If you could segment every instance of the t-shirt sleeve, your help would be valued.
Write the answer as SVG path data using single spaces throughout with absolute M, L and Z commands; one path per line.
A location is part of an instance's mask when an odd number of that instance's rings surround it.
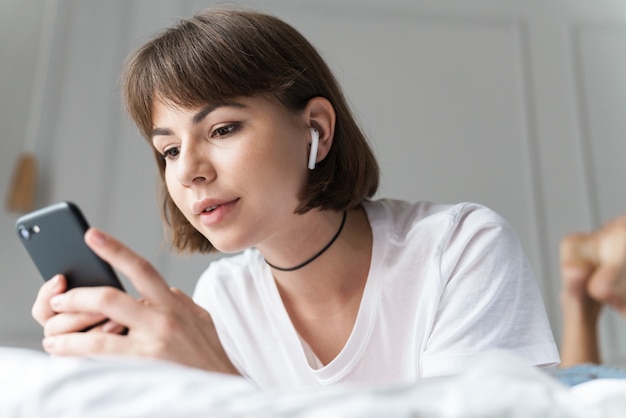
M 441 285 L 441 296 L 436 316 L 421 357 L 421 375 L 425 377 L 447 375 L 460 372 L 479 356 L 489 351 L 506 350 L 515 353 L 532 365 L 545 367 L 558 364 L 559 356 L 538 287 L 531 267 L 517 236 L 508 223 L 496 213 L 484 207 L 476 205 L 467 205 L 457 215 L 449 234 L 440 252 Z

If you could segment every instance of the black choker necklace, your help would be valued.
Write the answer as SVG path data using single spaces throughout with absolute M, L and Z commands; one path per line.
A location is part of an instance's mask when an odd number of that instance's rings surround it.
M 341 224 L 338 230 L 332 239 L 317 253 L 309 259 L 300 264 L 290 268 L 286 268 L 278 267 L 272 264 L 265 259 L 264 259 L 267 264 L 272 268 L 281 271 L 288 272 L 292 271 L 297 270 L 307 265 L 316 259 L 324 253 L 336 240 L 340 234 L 344 226 L 347 216 L 347 212 L 344 212 Z

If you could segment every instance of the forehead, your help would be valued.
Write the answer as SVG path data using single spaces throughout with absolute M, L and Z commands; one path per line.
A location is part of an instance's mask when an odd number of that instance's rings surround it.
M 224 108 L 244 109 L 250 106 L 239 100 L 227 100 L 229 101 L 212 102 L 198 105 L 186 106 L 175 104 L 171 102 L 155 101 L 152 106 L 152 115 L 154 121 L 164 116 L 187 117 L 191 117 L 193 122 L 198 122 L 217 109 Z
M 215 111 L 226 108 L 245 111 L 247 115 L 260 118 L 291 118 L 296 117 L 299 113 L 290 110 L 286 107 L 276 98 L 272 96 L 260 95 L 247 97 L 245 96 L 221 100 L 203 104 L 186 106 L 164 99 L 159 98 L 154 100 L 152 104 L 152 126 L 153 128 L 162 123 L 167 123 L 172 119 L 182 119 L 191 124 L 195 124 L 199 123 Z

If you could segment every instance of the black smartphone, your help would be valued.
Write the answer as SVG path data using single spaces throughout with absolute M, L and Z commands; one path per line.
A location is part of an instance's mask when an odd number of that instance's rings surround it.
M 78 206 L 73 203 L 64 201 L 43 208 L 22 216 L 16 221 L 16 232 L 44 280 L 48 280 L 57 274 L 64 274 L 67 280 L 68 289 L 87 286 L 110 286 L 123 290 L 123 286 L 112 267 L 92 251 L 84 241 L 84 234 L 90 226 Z

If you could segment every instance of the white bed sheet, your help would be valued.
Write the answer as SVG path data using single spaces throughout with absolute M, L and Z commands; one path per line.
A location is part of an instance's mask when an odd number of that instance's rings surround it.
M 580 417 L 626 417 L 626 380 L 597 380 L 568 389 L 544 372 L 528 366 L 508 353 L 490 353 L 460 376 L 426 380 L 413 384 L 390 386 L 344 386 L 306 390 L 280 391 L 260 391 L 244 379 L 205 372 L 169 363 L 143 360 L 52 358 L 38 351 L 0 347 L 0 417 L 129 417 L 394 417 Z

